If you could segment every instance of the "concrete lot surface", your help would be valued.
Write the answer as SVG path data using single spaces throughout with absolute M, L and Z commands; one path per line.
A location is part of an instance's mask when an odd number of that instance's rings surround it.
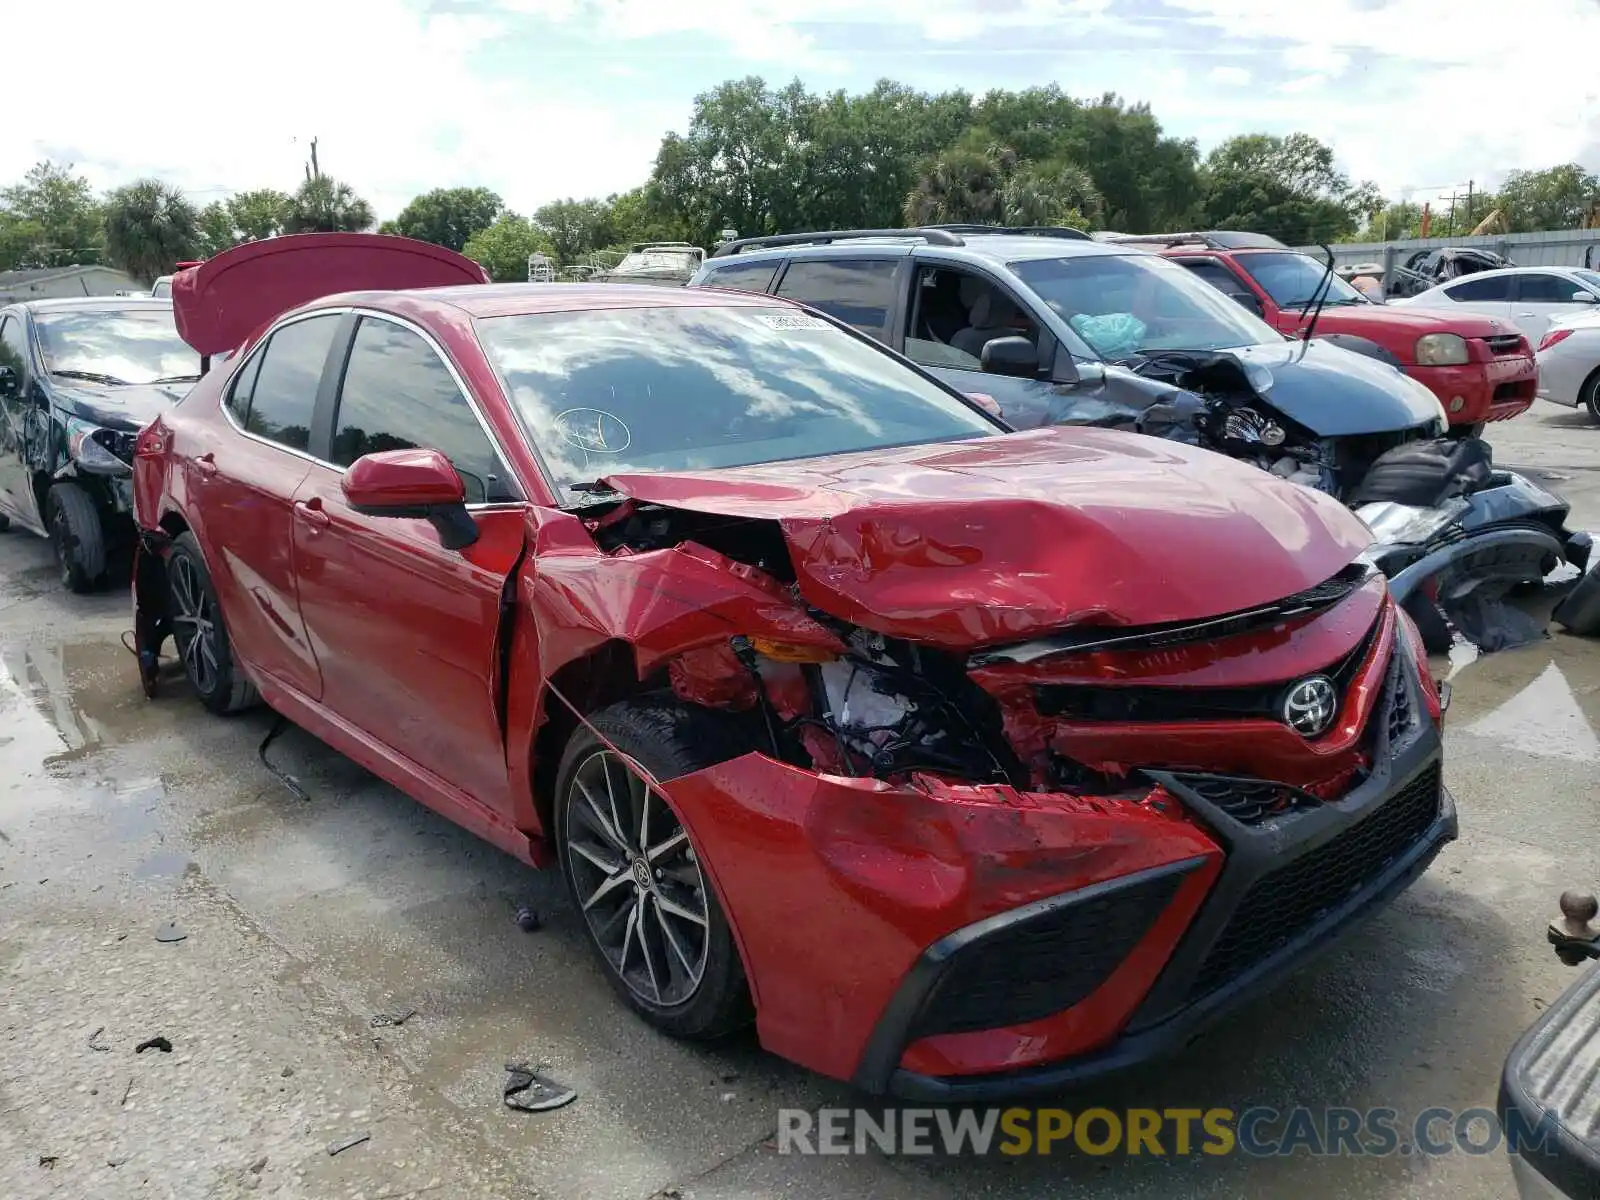
M 1504 1155 L 1160 1159 L 1063 1155 L 1023 1160 L 780 1156 L 772 1142 L 779 1108 L 851 1104 L 851 1092 L 766 1056 L 750 1042 L 707 1052 L 658 1038 L 623 1010 L 595 969 L 555 874 L 535 875 L 293 729 L 270 752 L 312 795 L 300 802 L 256 761 L 270 715 L 209 719 L 177 683 L 147 703 L 120 637 L 130 623 L 126 591 L 76 598 L 59 589 L 46 543 L 15 532 L 0 538 L 0 1197 L 619 1197 L 1174 1197 L 1297 1196 L 1300 1200 L 1497 1199 L 1512 1194 Z M 1600 856 L 1591 840 L 1600 739 L 1600 645 L 1558 635 L 1529 648 L 1438 665 L 1453 678 L 1446 777 L 1460 804 L 1462 834 L 1411 892 L 1319 963 L 1231 1019 L 1176 1061 L 1062 1100 L 1069 1107 L 1387 1106 L 1402 1113 L 1493 1104 L 1501 1063 L 1515 1037 L 1574 976 L 1548 953 L 1542 930 L 1563 887 L 1600 885 Z M 1499 463 L 1532 469 L 1575 503 L 1574 524 L 1600 533 L 1600 430 L 1575 413 L 1543 406 L 1492 434 Z M 560 1111 L 530 1115 L 505 1108 L 500 1092 L 507 1060 L 539 1062 L 580 1096 Z M 514 914 L 529 903 L 547 917 L 541 931 L 523 932 Z M 372 1025 L 374 1015 L 415 1009 L 403 1025 Z M 332 1156 L 328 1146 L 361 1133 L 369 1139 Z M 164 923 L 176 922 L 183 941 L 155 940 Z M 134 1048 L 159 1035 L 172 1050 Z

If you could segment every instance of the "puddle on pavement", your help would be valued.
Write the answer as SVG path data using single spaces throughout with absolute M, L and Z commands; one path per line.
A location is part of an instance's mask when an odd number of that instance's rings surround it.
M 1556 635 L 1529 646 L 1482 655 L 1470 646 L 1456 646 L 1446 670 L 1439 670 L 1440 660 L 1435 659 L 1436 673 L 1452 682 L 1452 697 L 1446 728 L 1490 740 L 1517 752 L 1581 763 L 1600 763 L 1600 642 L 1568 635 Z
M 144 858 L 134 869 L 132 873 L 134 878 L 143 880 L 152 879 L 181 877 L 193 865 L 193 861 L 187 853 L 173 849 L 162 849 Z
M 0 766 L 11 780 L 80 761 L 105 746 L 131 740 L 149 731 L 153 714 L 139 687 L 136 666 L 130 653 L 119 642 L 93 642 L 9 645 L 0 648 L 0 710 L 9 740 L 0 744 Z

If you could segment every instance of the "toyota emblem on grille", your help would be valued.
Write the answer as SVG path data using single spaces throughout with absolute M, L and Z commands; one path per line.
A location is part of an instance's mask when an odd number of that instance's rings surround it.
M 1327 730 L 1336 716 L 1338 700 L 1334 684 L 1327 676 L 1318 675 L 1301 680 L 1290 688 L 1282 703 L 1282 719 L 1291 729 L 1308 739 L 1318 736 Z

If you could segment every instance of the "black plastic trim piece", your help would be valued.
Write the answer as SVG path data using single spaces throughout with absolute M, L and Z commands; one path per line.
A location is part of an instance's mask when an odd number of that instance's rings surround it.
M 721 244 L 714 249 L 711 258 L 728 257 L 749 249 L 777 248 L 790 246 L 830 244 L 837 241 L 874 238 L 920 238 L 931 244 L 957 248 L 965 244 L 958 234 L 939 227 L 891 228 L 820 231 L 740 238 Z
M 1185 875 L 1201 866 L 1207 859 L 1195 857 L 1149 869 L 1043 899 L 985 919 L 955 931 L 929 946 L 912 966 L 891 999 L 869 1039 L 852 1080 L 855 1085 L 871 1093 L 882 1093 L 886 1088 L 925 1003 L 959 951 L 998 932 L 1081 903 L 1092 901 L 1117 891 L 1173 875 Z

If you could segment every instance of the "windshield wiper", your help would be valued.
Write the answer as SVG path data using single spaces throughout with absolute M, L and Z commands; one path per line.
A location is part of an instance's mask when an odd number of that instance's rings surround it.
M 60 378 L 73 379 L 116 386 L 126 386 L 129 382 L 107 374 L 74 370 L 50 370 L 50 374 Z
M 151 385 L 156 385 L 168 383 L 195 382 L 199 380 L 200 376 L 196 374 L 186 374 L 158 378 L 150 381 Z

